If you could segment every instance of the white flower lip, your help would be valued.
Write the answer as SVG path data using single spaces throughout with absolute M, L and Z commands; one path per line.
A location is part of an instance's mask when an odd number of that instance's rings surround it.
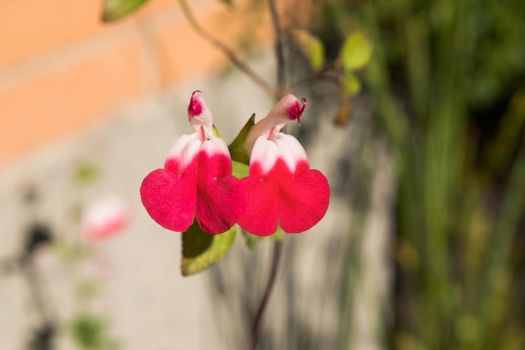
M 220 138 L 213 135 L 204 140 L 201 140 L 198 133 L 194 133 L 192 134 L 182 135 L 174 144 L 169 152 L 168 159 L 172 159 L 176 161 L 178 165 L 178 171 L 181 175 L 184 171 L 198 155 L 201 151 L 206 153 L 210 157 L 217 154 L 222 154 L 230 158 L 230 155 L 226 143 Z
M 258 138 L 253 148 L 250 161 L 250 165 L 257 163 L 261 166 L 262 172 L 266 174 L 273 169 L 278 159 L 282 159 L 291 172 L 294 173 L 298 164 L 302 161 L 308 162 L 306 153 L 303 147 L 295 137 L 280 132 L 275 135 L 275 139 L 273 140 L 268 139 L 266 135 L 263 135 Z

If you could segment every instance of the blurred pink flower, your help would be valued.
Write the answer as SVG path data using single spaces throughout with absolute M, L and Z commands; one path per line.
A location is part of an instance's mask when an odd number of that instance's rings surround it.
M 87 204 L 83 213 L 81 225 L 82 231 L 85 237 L 91 242 L 95 242 L 103 240 L 112 236 L 118 233 L 128 226 L 131 218 L 131 214 L 126 204 L 118 197 L 112 195 L 99 198 Z

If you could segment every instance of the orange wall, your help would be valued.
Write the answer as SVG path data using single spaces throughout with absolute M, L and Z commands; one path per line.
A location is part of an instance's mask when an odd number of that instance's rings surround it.
M 192 31 L 175 0 L 154 0 L 128 19 L 115 24 L 103 24 L 99 22 L 103 0 L 24 0 L 24 1 L 0 1 L 0 164 L 5 164 L 53 140 L 79 131 L 108 116 L 113 111 L 128 103 L 138 100 L 195 74 L 215 70 L 225 64 L 223 55 Z M 195 0 L 190 2 L 197 18 L 210 31 L 232 46 L 236 45 L 242 32 L 253 32 L 259 44 L 269 42 L 270 34 L 267 17 L 247 20 L 243 9 L 232 12 L 215 0 Z

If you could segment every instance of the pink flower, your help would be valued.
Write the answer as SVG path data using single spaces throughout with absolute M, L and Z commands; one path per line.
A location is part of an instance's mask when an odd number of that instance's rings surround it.
M 83 213 L 81 227 L 83 233 L 88 240 L 92 242 L 95 242 L 103 240 L 123 230 L 129 223 L 131 216 L 128 208 L 120 198 L 113 196 L 107 196 L 98 199 L 88 204 Z
M 248 196 L 248 206 L 239 220 L 239 225 L 245 230 L 255 235 L 264 236 L 273 234 L 277 230 L 278 224 L 286 233 L 299 233 L 309 229 L 321 220 L 325 214 L 329 204 L 330 190 L 326 177 L 319 171 L 310 169 L 306 153 L 297 139 L 279 131 L 289 122 L 295 120 L 299 121 L 306 106 L 306 99 L 298 100 L 294 95 L 287 95 L 278 102 L 266 117 L 254 126 L 244 145 L 249 151 L 252 147 L 250 161 L 250 175 L 242 180 Z
M 143 181 L 140 190 L 142 202 L 150 216 L 159 224 L 169 230 L 181 232 L 186 231 L 195 220 L 204 231 L 213 234 L 223 233 L 233 226 L 244 209 L 246 201 L 246 195 L 239 180 L 232 176 L 232 164 L 228 148 L 222 139 L 214 135 L 213 128 L 213 117 L 201 95 L 200 91 L 195 91 L 192 95 L 188 108 L 189 121 L 194 130 L 192 134 L 181 136 L 174 144 L 162 169 L 153 170 Z

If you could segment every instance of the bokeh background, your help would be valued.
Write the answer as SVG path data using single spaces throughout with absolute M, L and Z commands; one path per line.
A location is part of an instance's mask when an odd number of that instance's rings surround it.
M 311 166 L 325 172 L 333 191 L 327 216 L 308 233 L 283 237 L 283 256 L 261 332 L 260 349 L 525 349 L 525 42 L 525 2 L 518 0 L 367 0 L 278 0 L 285 53 L 286 89 L 310 101 L 301 126 L 289 127 L 308 151 Z M 247 349 L 250 329 L 269 271 L 274 238 L 256 240 L 239 233 L 231 251 L 210 269 L 190 277 L 181 277 L 181 234 L 165 231 L 150 219 L 141 206 L 138 190 L 143 176 L 161 165 L 175 138 L 190 131 L 185 109 L 193 89 L 203 90 L 223 139 L 231 141 L 253 112 L 260 119 L 272 107 L 274 97 L 235 67 L 222 50 L 197 32 L 178 1 L 151 0 L 126 17 L 103 22 L 104 1 L 0 1 L 0 310 L 0 349 Z M 202 29 L 228 47 L 271 86 L 275 86 L 278 64 L 274 52 L 275 38 L 267 2 L 260 0 L 194 0 L 186 2 Z M 92 204 L 108 196 L 119 199 L 130 221 L 107 239 L 88 239 L 83 226 L 85 212 Z

